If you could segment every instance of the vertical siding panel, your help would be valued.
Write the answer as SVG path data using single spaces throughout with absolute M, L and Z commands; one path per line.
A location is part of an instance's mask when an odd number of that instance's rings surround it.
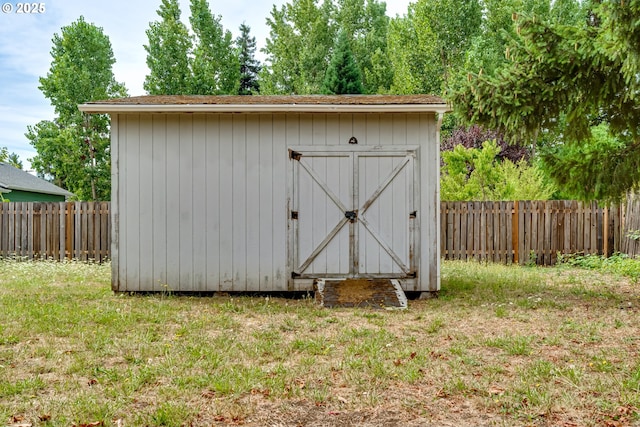
M 380 120 L 381 116 L 380 114 L 364 114 L 365 124 L 365 135 L 367 145 L 375 146 L 382 145 L 381 140 Z
M 420 165 L 419 194 L 419 204 L 418 215 L 420 227 L 420 246 L 419 250 L 420 268 L 418 275 L 420 291 L 437 291 L 440 287 L 440 258 L 438 253 L 439 241 L 439 189 L 437 185 L 439 181 L 439 133 L 436 128 L 436 118 L 434 113 L 420 114 L 420 144 L 419 161 Z
M 126 144 L 121 146 L 122 154 L 121 158 L 124 162 L 122 182 L 126 183 L 124 194 L 125 205 L 123 211 L 125 215 L 125 222 L 123 230 L 124 242 L 126 249 L 125 258 L 120 259 L 126 264 L 127 290 L 140 291 L 139 275 L 140 249 L 140 205 L 139 201 L 140 197 L 139 163 L 140 155 L 140 115 L 127 115 L 126 135 Z
M 168 114 L 166 117 L 166 156 L 167 160 L 166 181 L 166 191 L 167 197 L 165 210 L 167 214 L 166 227 L 164 234 L 166 240 L 165 244 L 167 248 L 166 260 L 167 268 L 167 281 L 163 285 L 172 290 L 180 290 L 180 234 L 181 230 L 180 225 L 181 220 L 180 191 L 180 165 L 179 161 L 180 151 L 180 116 L 175 114 Z
M 207 291 L 206 278 L 206 264 L 207 260 L 206 247 L 206 237 L 207 233 L 206 222 L 206 203 L 209 196 L 208 191 L 207 170 L 208 166 L 206 162 L 206 116 L 202 114 L 193 114 L 193 125 L 192 178 L 192 190 L 193 198 L 192 202 L 193 222 L 193 226 L 191 232 L 192 237 L 193 275 L 193 291 Z
M 312 114 L 311 117 L 312 129 L 312 133 L 303 133 L 303 130 L 301 128 L 301 138 L 305 137 L 306 135 L 310 135 L 314 145 L 329 145 L 333 143 L 327 139 L 327 122 L 325 114 Z
M 154 197 L 154 193 L 158 191 L 165 192 L 164 188 L 160 189 L 155 189 L 153 169 L 154 156 L 153 147 L 154 143 L 153 118 L 151 115 L 145 114 L 140 116 L 139 126 L 140 128 L 140 153 L 139 162 L 140 166 L 139 173 L 140 186 L 139 201 L 139 211 L 145 220 L 140 221 L 139 237 L 140 243 L 140 284 L 141 290 L 156 290 L 154 271 L 154 250 L 153 215 L 150 211 L 153 207 Z
M 111 118 L 111 145 L 110 149 L 111 155 L 111 193 L 110 218 L 111 224 L 110 233 L 110 245 L 111 269 L 112 273 L 111 282 L 112 290 L 116 291 L 121 288 L 120 279 L 126 276 L 120 276 L 119 249 L 119 210 L 121 191 L 119 183 L 120 175 L 119 147 L 121 143 L 120 120 L 120 115 L 114 114 Z M 48 217 L 47 224 L 52 224 L 53 208 L 48 210 Z M 52 256 L 55 256 L 55 248 L 51 246 Z
M 233 181 L 232 187 L 233 195 L 232 211 L 233 219 L 233 239 L 232 243 L 233 263 L 233 291 L 245 291 L 247 283 L 247 249 L 246 245 L 247 239 L 247 203 L 246 199 L 247 189 L 247 151 L 246 128 L 246 115 L 233 115 L 233 156 L 232 171 Z
M 233 288 L 233 261 L 234 223 L 235 219 L 232 211 L 234 199 L 233 194 L 234 187 L 233 164 L 233 115 L 224 114 L 220 116 L 220 191 L 219 215 L 220 221 L 220 291 L 231 291 Z
M 207 291 L 220 291 L 221 278 L 220 274 L 221 248 L 221 227 L 220 206 L 222 199 L 221 184 L 228 184 L 228 176 L 221 177 L 221 164 L 225 162 L 221 157 L 220 122 L 220 115 L 207 115 L 206 132 L 206 226 L 206 275 Z
M 179 291 L 194 291 L 193 278 L 193 201 L 194 197 L 193 190 L 193 178 L 192 174 L 193 166 L 193 115 L 179 115 L 179 155 L 178 159 L 179 175 L 179 191 L 178 195 L 179 205 L 179 238 L 177 241 L 179 247 L 180 258 Z
M 367 126 L 367 114 L 357 113 L 352 115 L 352 134 L 356 137 L 358 141 L 358 145 L 371 145 L 367 139 L 366 124 Z
M 258 214 L 254 219 L 257 223 L 257 230 L 259 245 L 254 244 L 257 255 L 254 261 L 257 265 L 258 282 L 256 290 L 267 291 L 274 287 L 274 250 L 273 241 L 277 232 L 275 225 L 274 208 L 273 204 L 275 171 L 283 175 L 287 172 L 286 168 L 274 169 L 275 156 L 274 149 L 274 133 L 273 116 L 262 114 L 257 116 L 254 125 L 257 133 L 254 137 L 257 141 L 257 146 L 252 148 L 258 153 L 257 181 L 258 193 Z
M 311 227 L 312 229 L 312 243 L 311 251 L 316 248 L 328 233 L 332 226 L 328 217 L 331 212 L 335 212 L 335 207 L 323 189 L 312 180 L 309 180 L 312 195 L 311 210 L 306 210 L 312 217 Z M 306 158 L 310 165 L 332 189 L 340 189 L 340 186 L 332 185 L 333 178 L 335 173 L 329 174 L 329 170 L 335 171 L 335 167 L 332 161 L 328 162 L 326 158 L 320 157 Z M 330 267 L 328 263 L 328 253 L 331 252 L 331 246 L 336 242 L 331 242 L 328 247 L 317 256 L 314 262 L 315 272 L 326 273 L 329 271 Z M 337 196 L 340 197 L 340 192 Z M 314 141 L 316 140 L 314 134 Z
M 392 145 L 394 135 L 393 130 L 394 116 L 391 114 L 379 114 L 379 145 Z
M 286 270 L 287 266 L 287 189 L 289 176 L 285 173 L 289 170 L 286 140 L 286 127 L 287 119 L 285 115 L 265 115 L 262 119 L 262 125 L 265 131 L 271 126 L 273 135 L 272 168 L 272 198 L 273 220 L 271 225 L 272 241 L 272 249 L 271 253 L 273 266 L 273 280 L 271 290 L 286 290 L 288 285 L 287 279 L 290 272 Z
M 309 213 L 312 215 L 312 250 L 317 246 L 328 233 L 328 228 L 327 212 L 330 208 L 330 201 L 326 194 L 316 183 L 311 181 L 312 209 Z M 312 114 L 312 121 L 313 125 L 311 138 L 314 145 L 326 146 L 330 143 L 327 137 L 327 127 L 326 114 Z M 315 171 L 327 182 L 328 174 L 328 163 L 326 158 L 321 158 L 315 157 L 311 160 L 307 159 Z M 312 266 L 314 272 L 324 273 L 328 272 L 327 255 L 328 251 L 326 249 L 317 256 Z M 301 125 L 300 139 L 304 138 L 307 134 L 305 129 Z
M 359 179 L 358 186 L 360 199 L 357 208 L 359 209 L 369 198 L 374 193 L 382 175 L 390 168 L 388 158 L 382 159 L 376 157 L 360 156 L 359 175 Z M 380 246 L 370 233 L 362 225 L 358 226 L 359 231 L 358 235 L 359 241 L 359 254 L 362 273 L 380 273 L 382 268 L 386 268 L 386 272 L 391 272 L 393 268 L 388 258 L 381 253 Z M 387 209 L 392 209 L 391 204 L 384 200 L 389 195 L 383 193 L 374 204 L 370 206 L 366 213 L 362 213 L 377 231 L 382 232 L 393 229 L 391 221 L 391 215 L 381 215 L 381 205 L 386 205 Z M 393 244 L 393 241 L 387 237 L 387 241 Z
M 298 117 L 298 123 L 297 132 L 292 136 L 290 145 L 312 145 L 316 143 L 313 137 L 313 116 L 310 114 L 306 114 L 305 113 L 293 115 Z
M 339 141 L 334 144 L 337 145 L 348 145 L 351 137 L 354 136 L 353 121 L 353 114 L 344 113 L 339 115 Z M 358 141 L 358 145 L 363 144 L 363 142 Z
M 407 145 L 407 114 L 393 114 L 393 126 L 392 130 L 393 134 L 392 139 L 392 145 Z M 425 143 L 429 143 L 431 142 L 425 139 Z
M 349 184 L 344 182 L 344 172 L 341 160 L 328 158 L 322 160 L 323 164 L 322 172 L 326 179 L 327 184 L 342 201 L 349 207 L 350 202 L 349 198 L 350 194 L 350 190 L 343 188 Z M 325 265 L 329 267 L 332 272 L 341 271 L 349 271 L 349 255 L 340 251 L 344 247 L 348 248 L 348 240 L 345 244 L 344 239 L 347 234 L 342 230 L 329 244 L 326 249 L 321 255 L 324 259 Z M 347 143 L 341 136 L 341 115 L 329 114 L 326 117 L 326 135 L 327 144 L 332 145 L 346 145 Z M 324 216 L 323 226 L 327 226 L 318 234 L 327 234 L 332 229 L 336 222 L 336 216 L 337 208 L 318 188 L 318 193 L 322 196 L 324 200 L 323 204 L 314 209 L 314 212 L 319 209 L 323 209 L 322 215 Z M 325 236 L 319 236 L 320 241 Z M 314 218 L 314 224 L 318 221 Z M 316 196 L 313 200 L 317 200 Z
M 246 199 L 246 238 L 245 242 L 246 248 L 246 291 L 259 291 L 261 275 L 260 268 L 260 251 L 261 245 L 260 218 L 264 213 L 261 208 L 261 191 L 268 192 L 270 178 L 267 177 L 265 183 L 261 182 L 261 159 L 260 120 L 259 115 L 252 114 L 246 116 L 246 189 L 245 193 Z
M 170 208 L 168 203 L 169 199 L 175 201 L 177 194 L 168 194 L 167 167 L 175 167 L 175 159 L 171 161 L 167 157 L 167 114 L 153 114 L 152 119 L 152 144 L 151 153 L 152 161 L 151 166 L 152 170 L 151 174 L 153 190 L 151 220 L 153 237 L 152 253 L 153 281 L 150 285 L 152 290 L 161 291 L 168 282 L 167 273 L 167 254 L 172 252 L 169 248 L 169 242 L 165 233 L 168 229 L 167 222 L 169 214 L 168 209 L 176 209 L 175 202 Z

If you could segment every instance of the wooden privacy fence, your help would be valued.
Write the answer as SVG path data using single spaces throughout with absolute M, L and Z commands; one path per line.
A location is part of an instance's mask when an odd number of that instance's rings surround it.
M 441 256 L 447 259 L 474 259 L 491 262 L 551 265 L 557 261 L 557 254 L 611 254 L 619 251 L 633 256 L 640 255 L 640 239 L 628 238 L 629 233 L 640 234 L 640 197 L 629 197 L 625 206 L 605 208 L 594 203 L 583 203 L 572 201 L 441 202 Z M 22 257 L 32 259 L 73 259 L 102 261 L 109 258 L 110 238 L 109 202 L 67 202 L 57 203 L 11 202 L 0 204 L 0 257 Z
M 103 261 L 109 257 L 110 235 L 109 202 L 69 202 L 49 203 L 27 202 L 11 202 L 9 203 L 0 203 L 0 257 L 22 257 L 32 259 L 52 259 L 59 260 L 70 259 Z
M 551 201 L 456 202 L 441 202 L 441 256 L 447 259 L 473 259 L 504 263 L 536 263 L 540 265 L 553 265 L 557 260 L 557 254 L 590 254 L 609 255 L 622 249 L 622 240 L 627 240 L 623 231 L 624 213 L 619 207 L 602 207 L 595 203 L 583 203 L 575 201 Z

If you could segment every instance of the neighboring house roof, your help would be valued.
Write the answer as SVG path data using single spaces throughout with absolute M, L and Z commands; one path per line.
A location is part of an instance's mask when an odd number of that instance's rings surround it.
M 0 162 L 0 192 L 2 189 L 16 190 L 39 193 L 64 196 L 68 197 L 74 194 L 53 184 L 43 179 L 39 178 L 24 171 L 16 168 L 5 162 Z
M 371 112 L 377 113 L 392 112 L 432 112 L 443 113 L 451 110 L 449 106 L 442 98 L 430 95 L 272 95 L 241 96 L 225 95 L 219 96 L 197 95 L 167 95 L 165 96 L 143 96 L 111 99 L 86 103 L 79 106 L 80 110 L 90 113 L 131 112 L 252 112 Z

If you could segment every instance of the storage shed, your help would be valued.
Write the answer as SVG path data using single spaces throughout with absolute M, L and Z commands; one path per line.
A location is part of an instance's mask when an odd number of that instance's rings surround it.
M 405 291 L 431 292 L 439 290 L 439 118 L 449 107 L 439 98 L 431 96 L 350 96 L 145 96 L 94 102 L 80 105 L 82 112 L 111 114 L 112 198 L 112 286 L 115 291 L 153 291 L 198 292 L 223 291 L 311 291 L 316 278 L 396 278 Z

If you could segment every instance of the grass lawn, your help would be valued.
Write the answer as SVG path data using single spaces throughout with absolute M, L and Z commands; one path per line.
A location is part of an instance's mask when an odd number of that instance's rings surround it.
M 640 285 L 630 278 L 614 273 L 564 266 L 551 268 L 515 267 L 444 261 L 440 299 L 409 302 L 409 309 L 403 312 L 362 309 L 320 309 L 311 300 L 237 296 L 181 297 L 168 295 L 132 296 L 110 292 L 110 265 L 65 264 L 0 261 L 0 425 L 45 426 L 206 426 L 215 425 L 278 426 L 608 426 L 640 425 Z

